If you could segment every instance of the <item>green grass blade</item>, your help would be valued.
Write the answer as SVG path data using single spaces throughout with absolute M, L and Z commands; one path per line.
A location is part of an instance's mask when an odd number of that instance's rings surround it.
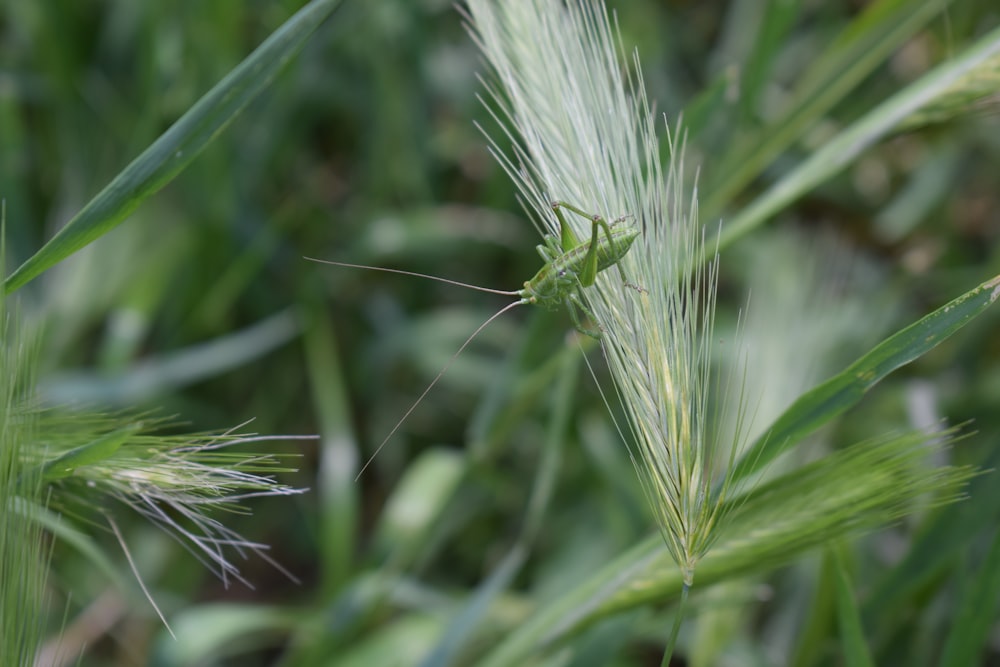
M 890 373 L 920 357 L 956 332 L 981 313 L 1000 296 L 1000 275 L 964 294 L 885 340 L 842 372 L 804 394 L 792 404 L 748 450 L 739 462 L 733 473 L 733 480 L 740 480 L 757 471 L 798 442 L 806 435 L 856 404 L 865 393 Z
M 195 159 L 204 148 L 262 91 L 301 49 L 310 35 L 339 4 L 341 0 L 314 0 L 287 21 L 193 106 L 161 136 L 120 173 L 47 243 L 8 277 L 4 284 L 5 293 L 11 293 L 56 264 L 117 226 L 144 200 L 159 190 Z
M 453 450 L 440 447 L 426 450 L 419 455 L 393 489 L 386 502 L 375 531 L 374 543 L 379 551 L 385 555 L 388 563 L 397 571 L 404 571 L 418 563 L 423 552 L 428 546 L 427 536 L 440 520 L 449 503 L 453 501 L 468 470 L 469 463 L 466 456 Z
M 980 664 L 995 616 L 1000 598 L 1000 531 L 996 531 L 989 552 L 977 572 L 970 572 L 958 567 L 958 573 L 964 573 L 961 597 L 956 605 L 958 613 L 953 616 L 952 626 L 939 664 L 943 667 L 973 667 Z
M 359 447 L 353 426 L 349 398 L 333 326 L 317 301 L 308 303 L 308 321 L 303 340 L 314 408 L 322 437 L 317 487 L 322 515 L 320 522 L 320 542 L 323 600 L 332 599 L 337 592 L 350 581 L 356 556 L 358 527 L 360 523 L 359 485 L 355 481 L 359 465 Z
M 885 576 L 873 585 L 865 603 L 865 623 L 868 628 L 880 624 L 891 627 L 904 615 L 907 608 L 918 604 L 927 596 L 927 591 L 950 572 L 960 559 L 964 549 L 981 535 L 995 526 L 995 518 L 1000 512 L 1000 488 L 993 474 L 985 474 L 974 478 L 968 488 L 968 501 L 947 506 L 925 522 L 904 558 Z M 996 451 L 978 465 L 983 470 L 995 470 L 1000 464 L 1000 452 Z M 880 635 L 890 631 L 883 627 L 878 631 Z
M 119 564 L 114 563 L 92 537 L 74 527 L 60 515 L 38 504 L 23 502 L 16 505 L 14 509 L 29 519 L 64 544 L 68 545 L 112 582 L 118 590 L 128 595 L 130 600 L 135 601 L 142 599 L 129 575 Z
M 508 588 L 519 573 L 538 534 L 543 528 L 562 461 L 562 445 L 569 437 L 573 403 L 579 384 L 579 371 L 582 357 L 567 345 L 566 350 L 574 354 L 559 354 L 559 373 L 553 392 L 553 407 L 549 422 L 545 447 L 533 481 L 521 535 L 514 546 L 471 596 L 451 621 L 433 651 L 420 663 L 420 667 L 445 667 L 455 662 L 456 657 L 470 642 L 497 597 Z
M 694 138 L 699 137 L 705 128 L 714 118 L 719 109 L 724 107 L 727 92 L 737 85 L 737 76 L 735 70 L 727 69 L 717 75 L 690 101 L 685 105 L 681 115 L 689 137 Z M 669 163 L 672 151 L 672 144 L 668 135 L 663 135 L 660 141 L 660 161 L 665 164 Z
M 803 0 L 767 0 L 762 8 L 747 4 L 744 11 L 759 15 L 759 23 L 753 26 L 754 35 L 750 36 L 741 34 L 735 39 L 742 40 L 749 38 L 752 48 L 748 51 L 740 73 L 740 94 L 738 102 L 742 119 L 752 119 L 757 115 L 762 99 L 771 83 L 770 79 L 776 63 L 787 44 L 796 21 L 802 10 Z M 731 11 L 739 11 L 738 5 L 733 5 Z M 807 76 L 803 81 L 811 81 Z
M 1000 29 L 996 29 L 986 35 L 961 55 L 943 64 L 892 97 L 828 142 L 785 178 L 775 184 L 727 224 L 720 235 L 720 247 L 725 247 L 755 228 L 810 189 L 837 173 L 865 150 L 898 128 L 902 122 L 941 97 L 949 94 L 957 81 L 997 56 L 1000 51 Z
M 158 664 L 164 667 L 199 664 L 218 664 L 235 652 L 247 652 L 261 645 L 267 646 L 274 643 L 301 623 L 301 615 L 296 610 L 273 606 L 221 603 L 196 606 L 178 613 L 170 620 L 181 640 L 175 640 L 166 633 L 161 633 L 157 643 Z
M 429 654 L 419 663 L 419 667 L 447 667 L 455 662 L 456 657 L 474 635 L 476 628 L 480 625 L 490 606 L 501 593 L 508 589 L 515 577 L 519 574 L 528 554 L 521 545 L 516 545 L 482 583 L 450 623 L 440 639 Z
M 874 663 L 864 638 L 864 632 L 858 606 L 854 596 L 853 587 L 844 557 L 841 549 L 834 549 L 834 566 L 836 577 L 836 594 L 838 622 L 840 631 L 841 646 L 844 657 L 844 664 L 850 667 L 873 667 Z
M 870 6 L 842 33 L 838 39 L 800 78 L 801 83 L 788 104 L 788 113 L 771 123 L 769 133 L 754 132 L 726 155 L 725 162 L 718 167 L 719 175 L 706 190 L 710 195 L 701 210 L 707 220 L 717 217 L 729 201 L 831 109 L 845 99 L 873 71 L 949 4 L 951 0 L 934 0 L 915 4 L 909 0 L 883 0 Z M 752 69 L 755 64 L 752 60 L 747 75 L 757 80 L 761 75 Z
M 214 377 L 259 358 L 296 337 L 301 328 L 293 311 L 288 309 L 234 332 L 136 363 L 122 374 L 106 377 L 95 371 L 70 371 L 54 374 L 39 386 L 39 393 L 44 401 L 54 405 L 77 403 L 130 406 L 176 388 Z
M 834 565 L 828 551 L 821 561 L 808 609 L 797 634 L 794 651 L 788 663 L 788 667 L 806 667 L 819 664 L 826 645 L 826 640 L 833 616 L 835 600 Z
M 683 583 L 680 572 L 673 563 L 660 536 L 656 535 L 643 541 L 614 560 L 592 577 L 576 586 L 567 594 L 544 607 L 502 642 L 479 663 L 479 667 L 496 667 L 525 664 L 527 656 L 550 640 L 570 632 L 576 627 L 605 601 L 647 571 L 654 568 L 670 581 L 678 593 Z

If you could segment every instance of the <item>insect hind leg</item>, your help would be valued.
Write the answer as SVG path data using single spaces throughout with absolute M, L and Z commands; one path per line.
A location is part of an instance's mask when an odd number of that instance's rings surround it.
M 603 229 L 609 244 L 613 247 L 614 243 L 611 234 L 611 229 L 617 225 L 622 223 L 635 216 L 630 214 L 626 214 L 617 218 L 610 223 L 598 215 L 594 215 L 592 219 L 595 225 L 600 225 Z M 628 280 L 620 263 L 615 263 L 625 287 L 632 289 L 641 294 L 647 293 L 646 289 Z
M 575 293 L 571 293 L 565 300 L 566 307 L 569 312 L 576 330 L 590 337 L 600 341 L 604 330 L 594 314 Z M 586 316 L 593 320 L 597 325 L 596 329 L 585 327 L 580 319 L 578 310 L 584 312 Z

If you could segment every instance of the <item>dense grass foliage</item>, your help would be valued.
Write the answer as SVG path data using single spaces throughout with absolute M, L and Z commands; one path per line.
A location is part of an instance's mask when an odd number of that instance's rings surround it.
M 511 147 L 477 74 L 496 84 L 453 6 L 431 0 L 346 1 L 315 29 L 288 25 L 300 2 L 8 2 L 0 12 L 0 196 L 6 201 L 6 274 L 31 258 L 204 96 L 210 117 L 166 153 L 145 186 L 93 214 L 93 234 L 9 288 L 33 344 L 31 421 L 11 425 L 18 410 L 7 406 L 0 444 L 37 443 L 27 467 L 56 490 L 30 529 L 6 522 L 22 500 L 17 472 L 0 471 L 4 555 L 16 539 L 33 541 L 31 554 L 50 558 L 43 631 L 65 664 L 84 665 L 659 665 L 683 579 L 666 552 L 630 454 L 626 418 L 598 342 L 578 335 L 567 314 L 520 307 L 489 326 L 460 356 L 357 481 L 356 472 L 473 330 L 508 300 L 419 278 L 316 264 L 304 256 L 430 274 L 499 289 L 517 289 L 540 267 L 538 232 L 477 124 L 506 152 Z M 706 397 L 712 437 L 757 444 L 739 473 L 766 473 L 720 504 L 726 516 L 696 576 L 674 660 L 688 665 L 977 665 L 996 659 L 1000 491 L 996 478 L 1000 437 L 1000 309 L 991 307 L 1000 270 L 999 11 L 989 0 L 844 2 L 610 2 L 626 50 L 635 49 L 652 106 L 686 128 L 685 200 L 696 190 L 707 239 L 722 231 L 711 369 L 727 390 Z M 237 452 L 278 454 L 246 474 L 276 475 L 283 497 L 246 498 L 251 511 L 211 515 L 264 553 L 232 556 L 247 583 L 215 577 L 196 547 L 99 495 L 82 468 L 116 461 L 119 487 L 191 442 L 181 432 L 221 432 L 253 419 L 243 432 L 319 435 L 321 439 L 234 443 Z M 239 64 L 278 31 L 304 43 L 256 70 Z M 51 442 L 77 454 L 60 472 L 38 465 Z M 205 94 L 242 70 L 247 78 L 234 96 Z M 139 429 L 170 415 L 159 441 Z M 136 581 L 140 580 L 171 626 L 170 635 Z M 188 505 L 173 505 L 160 525 L 182 519 Z M 198 462 L 236 466 L 227 452 Z M 791 439 L 767 440 L 773 422 Z

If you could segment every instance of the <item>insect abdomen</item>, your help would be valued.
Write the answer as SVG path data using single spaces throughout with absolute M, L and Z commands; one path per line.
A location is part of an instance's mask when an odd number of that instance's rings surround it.
M 598 273 L 618 263 L 627 253 L 639 235 L 638 228 L 631 227 L 616 228 L 611 230 L 612 247 L 605 236 L 600 236 L 597 250 Z M 580 248 L 574 248 L 574 252 L 582 248 L 583 252 L 579 259 L 586 255 L 586 244 Z

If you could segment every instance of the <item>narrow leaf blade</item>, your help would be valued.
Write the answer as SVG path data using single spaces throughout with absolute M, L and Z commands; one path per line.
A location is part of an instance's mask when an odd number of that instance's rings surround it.
M 874 663 L 865 641 L 860 612 L 854 596 L 853 585 L 845 562 L 844 556 L 839 549 L 834 549 L 834 566 L 836 573 L 836 593 L 838 622 L 840 630 L 841 647 L 844 655 L 844 663 L 850 667 L 873 667 Z
M 8 277 L 4 283 L 5 293 L 11 293 L 56 264 L 114 228 L 128 217 L 140 203 L 163 187 L 198 156 L 203 149 L 262 91 L 301 49 L 310 35 L 339 4 L 341 0 L 314 0 L 287 21 L 221 81 L 208 92 L 162 135 L 122 171 L 46 244 Z
M 755 472 L 800 441 L 803 437 L 856 404 L 864 394 L 890 373 L 922 356 L 956 332 L 981 313 L 1000 296 L 1000 275 L 964 294 L 885 340 L 841 373 L 814 388 L 797 399 L 748 450 L 738 463 L 732 480 L 740 480 Z

